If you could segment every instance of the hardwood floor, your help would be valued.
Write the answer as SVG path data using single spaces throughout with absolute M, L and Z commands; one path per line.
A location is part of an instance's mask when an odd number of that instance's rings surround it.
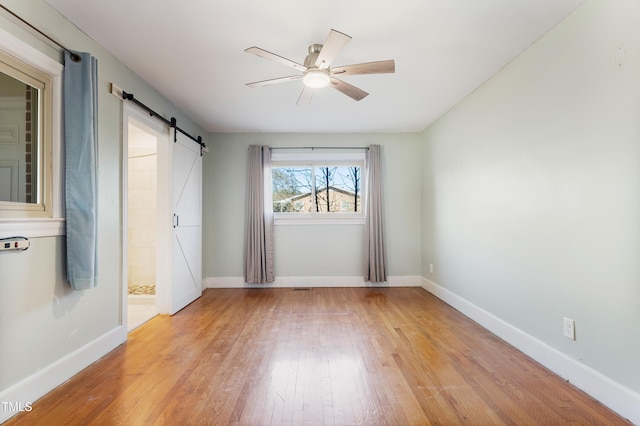
M 458 424 L 497 425 L 631 424 L 420 288 L 316 288 L 308 290 L 280 289 L 207 289 L 201 298 L 173 317 L 158 316 L 130 333 L 128 342 L 33 404 L 33 410 L 17 416 L 6 425 L 114 424 L 131 425 L 165 424 L 322 425 L 453 425 Z

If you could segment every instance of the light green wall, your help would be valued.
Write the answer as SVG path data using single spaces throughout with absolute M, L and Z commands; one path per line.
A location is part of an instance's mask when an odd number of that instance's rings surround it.
M 536 338 L 631 389 L 640 393 L 640 342 L 638 330 L 640 319 L 640 4 L 637 0 L 590 0 L 425 132 L 422 155 L 423 165 L 423 276 Z M 577 341 L 563 338 L 562 317 L 575 319 Z M 435 264 L 435 274 L 428 273 L 428 264 Z
M 420 135 L 416 134 L 214 134 L 211 139 L 211 151 L 205 158 L 204 197 L 204 277 L 242 277 L 245 195 L 247 168 L 247 149 L 250 144 L 262 144 L 274 147 L 291 146 L 364 146 L 379 143 L 382 147 L 383 186 L 385 193 L 384 203 L 389 276 L 420 276 L 420 213 Z M 363 225 L 309 225 L 305 226 L 277 226 L 275 230 L 276 276 L 330 276 L 339 277 L 362 276 Z
M 121 228 L 121 190 L 122 102 L 109 94 L 109 82 L 114 82 L 167 117 L 176 116 L 181 127 L 196 134 L 203 132 L 155 91 L 41 0 L 13 0 L 2 3 L 38 28 L 71 49 L 91 52 L 98 60 L 99 157 L 98 244 L 98 265 L 99 275 L 97 288 L 84 291 L 72 291 L 65 280 L 64 257 L 64 237 L 33 238 L 29 249 L 24 252 L 4 252 L 0 254 L 0 392 L 50 365 L 119 326 L 122 283 L 121 259 L 122 255 Z M 56 60 L 61 60 L 61 54 L 21 25 L 1 14 L 0 27 L 25 41 Z

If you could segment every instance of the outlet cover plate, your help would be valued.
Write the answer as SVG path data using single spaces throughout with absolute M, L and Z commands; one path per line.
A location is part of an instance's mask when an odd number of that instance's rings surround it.
M 564 317 L 563 320 L 563 324 L 564 336 L 569 339 L 574 340 L 576 340 L 575 335 L 575 320 Z

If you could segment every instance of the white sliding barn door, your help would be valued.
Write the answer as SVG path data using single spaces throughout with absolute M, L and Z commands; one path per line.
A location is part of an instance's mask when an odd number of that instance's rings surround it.
M 188 137 L 172 128 L 171 132 L 177 132 L 177 142 L 173 143 L 173 133 L 171 138 L 172 152 L 173 208 L 172 253 L 172 275 L 170 297 L 170 312 L 171 316 L 202 295 L 202 158 L 200 154 L 200 146 Z

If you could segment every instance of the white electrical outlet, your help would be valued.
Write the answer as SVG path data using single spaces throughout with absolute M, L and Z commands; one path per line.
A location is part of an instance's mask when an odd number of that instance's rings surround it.
M 0 251 L 11 250 L 23 251 L 28 249 L 30 245 L 30 241 L 23 237 L 18 237 L 14 238 L 5 238 L 0 241 Z
M 429 271 L 432 275 L 434 272 L 434 266 L 431 262 L 431 264 L 429 264 Z
M 575 333 L 575 320 L 564 317 L 563 322 L 564 336 L 572 340 L 576 340 Z

